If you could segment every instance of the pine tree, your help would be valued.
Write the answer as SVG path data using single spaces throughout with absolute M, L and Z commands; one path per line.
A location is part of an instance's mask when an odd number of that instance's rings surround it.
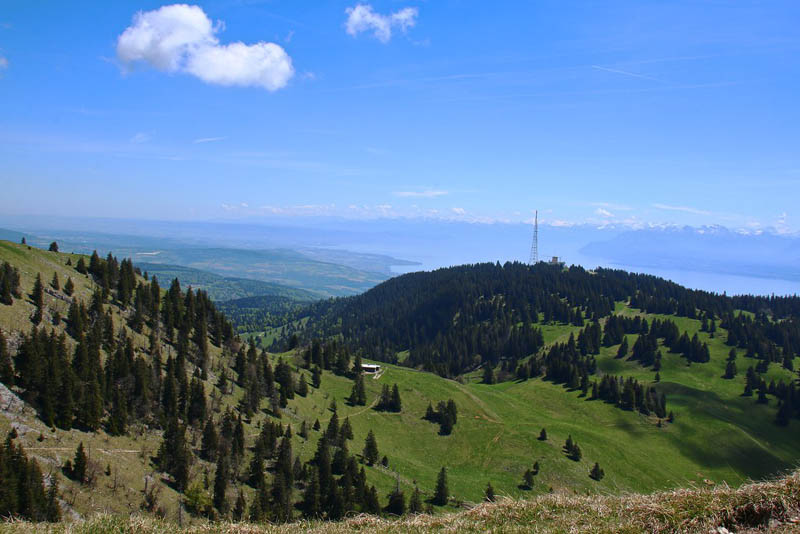
M 315 366 L 312 370 L 312 385 L 315 389 L 319 389 L 321 385 L 321 371 L 319 367 Z
M 523 482 L 522 487 L 528 490 L 532 489 L 534 484 L 534 475 L 533 470 L 527 469 L 523 476 Z
M 247 507 L 246 499 L 242 490 L 240 490 L 233 510 L 233 520 L 238 522 L 244 518 L 245 511 Z
M 449 493 L 448 488 L 446 468 L 442 467 L 438 475 L 437 481 L 432 503 L 439 506 L 443 506 L 447 504 Z
M 2 331 L 0 331 L 0 381 L 9 386 L 14 385 L 14 370 L 10 353 L 7 346 L 7 343 Z
M 37 325 L 40 324 L 43 318 L 44 306 L 44 288 L 40 273 L 37 273 L 37 277 L 34 284 L 31 296 L 34 304 L 36 306 L 36 310 L 32 319 L 33 323 Z
M 601 480 L 604 476 L 604 472 L 602 468 L 600 468 L 599 464 L 596 462 L 590 472 L 589 477 L 597 481 Z
M 395 383 L 392 389 L 390 405 L 393 412 L 401 412 L 402 408 L 402 404 L 397 384 Z
M 489 362 L 486 362 L 484 366 L 483 383 L 488 384 L 495 384 L 495 376 L 492 367 Z
M 201 444 L 201 452 L 200 454 L 202 458 L 208 461 L 215 461 L 218 448 L 218 438 L 216 428 L 213 419 L 209 418 L 204 426 Z
M 228 502 L 226 497 L 226 493 L 228 485 L 229 473 L 229 467 L 228 456 L 224 452 L 219 455 L 214 482 L 213 501 L 214 506 L 223 517 L 228 513 Z
M 61 510 L 58 497 L 59 489 L 59 482 L 57 473 L 51 473 L 50 481 L 50 485 L 47 492 L 45 514 L 45 520 L 52 523 L 59 522 L 61 519 Z
M 308 386 L 304 375 L 302 373 L 298 383 L 297 392 L 301 397 L 306 397 L 308 394 Z
M 735 362 L 732 360 L 726 364 L 726 369 L 725 373 L 724 378 L 729 379 L 734 379 L 737 373 L 737 368 Z
M 366 438 L 363 453 L 364 460 L 366 461 L 367 465 L 372 466 L 378 459 L 379 453 L 376 439 L 372 430 L 370 430 Z
M 47 249 L 51 252 L 58 252 L 59 250 L 59 248 L 57 242 L 53 241 L 49 246 L 49 249 Z
M 72 281 L 71 277 L 68 277 L 67 281 L 64 286 L 64 293 L 68 296 L 72 296 L 74 292 L 74 284 Z
M 545 441 L 549 438 L 547 438 L 547 433 L 545 428 L 542 428 L 539 435 L 538 439 L 541 441 Z
M 53 277 L 51 281 L 51 288 L 57 291 L 60 290 L 60 283 L 57 272 L 54 272 Z
M 311 476 L 311 480 L 306 486 L 303 496 L 302 507 L 304 516 L 308 518 L 315 518 L 319 516 L 321 511 L 320 498 L 319 472 L 317 468 L 313 468 Z
M 489 482 L 486 487 L 485 492 L 484 500 L 488 502 L 494 502 L 496 499 L 494 490 L 491 484 L 491 482 Z
M 385 509 L 386 512 L 391 515 L 400 516 L 404 515 L 406 511 L 406 506 L 404 492 L 400 489 L 398 484 L 392 492 L 388 496 L 388 503 Z
M 414 492 L 412 494 L 408 504 L 408 514 L 418 514 L 422 513 L 423 509 L 421 495 L 419 488 L 415 486 Z
M 626 335 L 623 339 L 616 356 L 618 358 L 624 358 L 628 353 L 629 348 L 627 339 Z
M 85 453 L 84 447 L 82 442 L 80 442 L 75 454 L 72 464 L 71 472 L 70 474 L 71 478 L 82 484 L 86 481 L 87 468 L 88 464 L 88 459 Z

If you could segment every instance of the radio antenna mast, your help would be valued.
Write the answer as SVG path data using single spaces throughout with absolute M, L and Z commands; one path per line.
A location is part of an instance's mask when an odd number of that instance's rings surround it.
M 532 265 L 538 263 L 539 259 L 538 252 L 538 210 L 536 210 L 535 214 L 534 229 L 529 263 Z

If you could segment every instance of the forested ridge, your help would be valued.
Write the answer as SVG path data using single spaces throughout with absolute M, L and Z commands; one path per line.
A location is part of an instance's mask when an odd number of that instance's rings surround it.
M 420 368 L 451 378 L 484 367 L 486 381 L 494 381 L 492 369 L 500 369 L 506 377 L 526 378 L 540 376 L 585 391 L 598 384 L 593 356 L 601 346 L 621 345 L 626 334 L 638 335 L 632 348 L 626 344 L 620 355 L 659 372 L 662 349 L 685 356 L 688 364 L 709 362 L 710 356 L 707 344 L 680 331 L 671 319 L 649 321 L 614 314 L 617 301 L 646 313 L 702 320 L 703 330 L 714 334 L 718 327 L 728 329 L 728 345 L 744 350 L 754 364 L 745 394 L 757 390 L 776 394 L 780 402 L 778 419 L 782 423 L 800 413 L 800 396 L 795 382 L 768 385 L 759 377 L 774 363 L 794 371 L 794 358 L 800 354 L 800 297 L 729 296 L 686 288 L 655 276 L 601 268 L 591 271 L 575 266 L 566 269 L 543 263 L 531 266 L 519 263 L 489 263 L 461 266 L 403 275 L 387 281 L 362 295 L 319 302 L 287 318 L 309 317 L 302 336 L 340 337 L 351 349 L 377 360 Z M 541 326 L 550 324 L 586 325 L 575 338 L 544 351 Z M 664 402 L 642 402 L 632 407 L 663 412 Z M 285 339 L 275 344 L 294 342 Z

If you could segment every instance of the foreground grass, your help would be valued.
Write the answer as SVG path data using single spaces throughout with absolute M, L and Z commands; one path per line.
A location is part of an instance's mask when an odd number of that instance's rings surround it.
M 719 528 L 740 532 L 800 532 L 800 470 L 776 481 L 747 484 L 735 490 L 725 485 L 709 489 L 684 489 L 647 495 L 635 494 L 619 496 L 577 496 L 565 494 L 544 495 L 532 500 L 503 499 L 495 503 L 484 503 L 466 511 L 438 516 L 422 515 L 390 520 L 367 516 L 357 516 L 338 523 L 300 522 L 287 525 L 267 525 L 220 523 L 203 524 L 182 528 L 175 524 L 136 516 L 129 517 L 98 515 L 88 521 L 53 525 L 18 522 L 0 525 L 0 531 L 11 533 L 93 534 L 106 532 L 156 534 L 176 532 L 190 534 L 219 533 L 242 534 L 290 534 L 304 532 L 331 534 L 355 532 L 397 533 L 462 532 L 531 532 L 550 533 L 573 532 L 610 533 L 720 532 Z

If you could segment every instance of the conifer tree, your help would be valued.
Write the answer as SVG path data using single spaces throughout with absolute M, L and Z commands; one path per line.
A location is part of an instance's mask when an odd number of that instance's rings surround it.
M 14 385 L 14 370 L 10 353 L 7 346 L 7 343 L 2 331 L 0 331 L 0 381 L 9 386 Z
M 589 477 L 597 481 L 601 480 L 604 476 L 604 472 L 602 468 L 600 468 L 599 464 L 596 462 L 590 472 Z
M 438 475 L 434 495 L 432 501 L 433 504 L 440 506 L 446 505 L 449 497 L 446 468 L 442 467 Z
M 527 490 L 532 489 L 534 484 L 534 474 L 531 469 L 527 469 L 523 476 L 523 482 L 522 487 Z
M 491 365 L 487 362 L 484 367 L 483 383 L 488 384 L 495 384 L 495 377 L 494 372 Z
M 732 360 L 726 364 L 726 369 L 725 373 L 724 378 L 729 379 L 734 379 L 737 373 L 736 363 Z
M 418 514 L 422 513 L 423 509 L 421 494 L 418 487 L 415 486 L 414 492 L 412 494 L 409 500 L 408 509 L 408 514 Z
M 347 416 L 341 426 L 339 433 L 339 444 L 345 444 L 346 440 L 350 440 L 354 438 L 353 430 L 348 417 Z
M 484 500 L 488 502 L 494 502 L 496 499 L 494 490 L 491 484 L 491 482 L 488 482 L 485 492 Z
M 621 359 L 627 356 L 629 348 L 627 338 L 627 336 L 624 336 L 621 344 L 618 350 L 616 357 Z
M 31 296 L 32 296 L 32 300 L 36 308 L 34 315 L 32 319 L 33 323 L 37 325 L 40 324 L 43 318 L 44 298 L 44 288 L 40 273 L 37 273 L 37 277 L 34 284 Z
M 363 373 L 357 373 L 355 379 L 351 392 L 350 396 L 347 400 L 353 405 L 366 405 L 366 397 Z
M 402 408 L 402 404 L 397 384 L 395 383 L 392 388 L 391 399 L 390 405 L 393 412 L 401 412 Z
M 391 515 L 400 516 L 404 515 L 406 511 L 406 506 L 404 492 L 400 489 L 398 484 L 392 492 L 388 496 L 388 503 L 385 509 L 386 512 Z
M 47 249 L 51 252 L 58 252 L 59 250 L 59 248 L 57 242 L 53 241 L 49 246 L 49 249 Z
M 363 453 L 364 460 L 366 461 L 367 465 L 372 466 L 378 459 L 379 453 L 376 439 L 372 430 L 370 430 L 366 438 Z
M 200 457 L 208 461 L 215 461 L 218 448 L 218 438 L 216 428 L 213 420 L 210 416 L 203 429 Z
M 302 505 L 303 513 L 306 518 L 315 518 L 319 516 L 321 511 L 320 498 L 319 472 L 317 468 L 312 469 L 311 479 L 306 486 L 304 491 Z
M 213 502 L 214 506 L 223 517 L 228 513 L 228 503 L 226 495 L 229 477 L 229 463 L 227 455 L 223 449 L 218 458 L 216 469 L 213 494 Z
M 68 296 L 72 296 L 74 292 L 74 284 L 72 281 L 71 277 L 68 277 L 67 281 L 64 286 L 64 293 Z
M 49 487 L 47 493 L 45 515 L 45 521 L 53 523 L 61 521 L 61 509 L 58 496 L 59 492 L 59 482 L 57 473 L 55 472 L 51 474 Z
M 240 490 L 233 510 L 233 520 L 238 522 L 242 520 L 244 516 L 247 506 L 246 499 L 242 490 Z
M 319 367 L 315 366 L 312 370 L 312 385 L 315 389 L 319 389 L 321 385 L 321 371 Z
M 308 394 L 308 386 L 304 375 L 302 373 L 298 383 L 297 392 L 301 397 L 306 397 Z
M 82 484 L 86 481 L 86 476 L 88 463 L 88 459 L 85 453 L 84 447 L 82 442 L 80 442 L 71 465 L 71 470 L 70 477 Z
M 60 283 L 57 272 L 54 272 L 53 277 L 51 281 L 51 288 L 57 291 L 60 290 Z

